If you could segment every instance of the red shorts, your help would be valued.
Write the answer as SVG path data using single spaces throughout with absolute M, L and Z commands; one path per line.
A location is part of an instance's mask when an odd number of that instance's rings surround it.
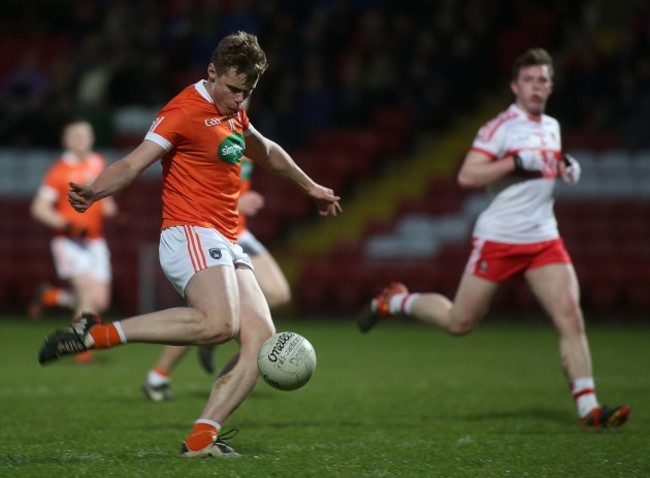
M 564 246 L 564 241 L 560 238 L 537 243 L 523 244 L 512 244 L 495 242 L 481 239 L 473 238 L 473 248 L 465 270 L 471 274 L 493 282 L 500 282 L 518 273 L 553 263 L 571 263 L 571 260 Z

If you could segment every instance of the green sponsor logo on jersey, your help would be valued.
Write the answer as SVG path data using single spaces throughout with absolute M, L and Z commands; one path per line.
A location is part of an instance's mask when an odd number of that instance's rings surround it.
M 230 164 L 237 164 L 241 161 L 245 147 L 245 141 L 242 134 L 233 134 L 224 139 L 217 149 L 217 156 L 223 161 Z

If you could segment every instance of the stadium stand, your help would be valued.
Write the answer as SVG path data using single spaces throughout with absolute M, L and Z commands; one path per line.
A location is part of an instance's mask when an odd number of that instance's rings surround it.
M 556 90 L 548 112 L 562 120 L 565 146 L 579 157 L 585 173 L 578 189 L 560 188 L 556 211 L 583 283 L 585 305 L 598 310 L 648 310 L 649 206 L 649 50 L 647 31 L 650 14 L 646 1 L 615 6 L 591 0 L 552 4 L 506 0 L 490 2 L 400 2 L 389 0 L 352 0 L 348 2 L 245 2 L 235 8 L 232 2 L 93 2 L 52 2 L 36 0 L 29 5 L 13 2 L 2 13 L 0 72 L 0 308 L 23 308 L 37 280 L 54 278 L 45 231 L 33 224 L 26 210 L 46 166 L 58 154 L 60 125 L 71 115 L 90 118 L 98 134 L 98 143 L 112 159 L 141 139 L 157 109 L 178 90 L 200 78 L 213 47 L 223 34 L 241 27 L 258 33 L 272 65 L 254 95 L 250 114 L 257 128 L 287 147 L 307 172 L 343 194 L 345 213 L 335 221 L 317 221 L 313 206 L 289 185 L 263 171 L 257 171 L 252 185 L 267 197 L 267 210 L 250 221 L 250 228 L 277 254 L 292 280 L 299 311 L 305 314 L 327 312 L 350 313 L 387 280 L 403 280 L 413 287 L 453 292 L 467 254 L 467 234 L 483 199 L 457 191 L 452 175 L 480 122 L 493 115 L 505 97 L 500 89 L 513 57 L 527 47 L 541 45 L 551 50 L 556 58 Z M 158 169 L 154 168 L 117 198 L 127 215 L 123 222 L 108 227 L 115 271 L 115 308 L 132 313 L 139 308 L 136 284 L 140 252 L 156 242 L 159 222 Z M 516 283 L 501 292 L 497 300 L 503 308 L 530 308 L 533 302 Z M 390 254 L 408 244 L 409 260 L 399 262 Z

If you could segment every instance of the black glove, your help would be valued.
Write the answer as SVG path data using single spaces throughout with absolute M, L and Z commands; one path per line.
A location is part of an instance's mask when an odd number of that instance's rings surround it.
M 515 168 L 520 171 L 533 172 L 539 172 L 544 169 L 545 165 L 543 154 L 537 150 L 522 150 L 514 155 Z

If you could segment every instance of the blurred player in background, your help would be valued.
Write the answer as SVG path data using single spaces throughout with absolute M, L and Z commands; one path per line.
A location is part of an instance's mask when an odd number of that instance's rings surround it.
M 102 156 L 93 151 L 94 133 L 91 125 L 85 121 L 74 121 L 64 127 L 62 139 L 64 153 L 48 171 L 31 205 L 31 213 L 34 219 L 53 230 L 54 235 L 50 244 L 58 277 L 69 283 L 70 289 L 57 287 L 44 283 L 39 286 L 32 301 L 29 305 L 28 314 L 31 318 L 39 318 L 46 307 L 65 307 L 74 310 L 74 317 L 79 317 L 82 311 L 103 312 L 109 307 L 111 292 L 111 274 L 110 255 L 102 230 L 104 218 L 116 216 L 117 206 L 112 198 L 104 198 L 84 214 L 79 213 L 69 204 L 67 196 L 70 182 L 91 184 L 105 168 L 106 162 Z M 79 362 L 90 359 L 90 352 L 82 352 L 76 357 Z
M 506 110 L 481 128 L 459 171 L 458 182 L 464 188 L 486 187 L 492 202 L 478 218 L 473 234 L 473 248 L 453 302 L 438 293 L 410 293 L 402 283 L 392 283 L 372 300 L 359 318 L 359 328 L 366 333 L 380 320 L 393 316 L 405 315 L 433 324 L 454 335 L 460 336 L 471 332 L 485 315 L 500 283 L 521 272 L 529 287 L 557 328 L 562 362 L 577 407 L 580 423 L 588 427 L 621 426 L 628 418 L 631 409 L 626 406 L 607 407 L 599 404 L 596 395 L 591 359 L 579 297 L 579 286 L 571 260 L 560 237 L 553 211 L 553 192 L 555 180 L 559 175 L 568 185 L 576 185 L 580 176 L 580 167 L 575 159 L 562 153 L 560 127 L 556 120 L 544 114 L 546 103 L 552 91 L 553 68 L 551 56 L 544 49 L 530 49 L 514 62 L 511 86 L 516 101 Z
M 278 264 L 270 253 L 246 227 L 246 216 L 255 216 L 264 205 L 264 197 L 256 191 L 251 190 L 251 176 L 253 168 L 253 163 L 245 157 L 242 162 L 242 168 L 241 175 L 242 179 L 241 192 L 238 203 L 239 219 L 237 234 L 237 242 L 251 259 L 255 272 L 255 276 L 270 308 L 274 309 L 288 303 L 291 298 L 291 291 L 287 280 Z M 189 346 L 173 346 L 169 345 L 164 347 L 159 359 L 154 366 L 148 373 L 142 386 L 142 390 L 146 397 L 154 401 L 161 401 L 170 400 L 173 396 L 171 388 L 171 373 L 190 348 Z M 204 346 L 199 348 L 199 358 L 202 366 L 206 372 L 212 374 L 214 370 L 213 356 L 214 346 Z
M 181 456 L 238 456 L 225 442 L 222 425 L 250 394 L 258 379 L 257 355 L 261 346 L 275 331 L 269 308 L 253 272 L 251 260 L 237 243 L 238 200 L 241 183 L 241 162 L 244 154 L 256 163 L 298 185 L 307 196 L 313 199 L 321 216 L 336 216 L 341 210 L 339 197 L 307 176 L 278 144 L 264 137 L 251 125 L 242 103 L 250 96 L 267 67 L 266 56 L 254 35 L 239 32 L 226 36 L 217 46 L 207 67 L 207 78 L 187 87 L 163 107 L 141 144 L 125 157 L 110 165 L 91 186 L 72 183 L 68 198 L 77 211 L 84 212 L 97 200 L 112 195 L 128 185 L 144 170 L 160 158 L 163 166 L 163 217 L 159 254 L 162 270 L 189 306 L 168 309 L 105 324 L 98 315 L 84 313 L 78 323 L 55 332 L 46 338 L 39 352 L 39 362 L 43 364 L 83 350 L 108 348 L 131 342 L 143 342 L 173 345 L 213 345 L 236 340 L 240 347 L 215 382 L 207 403 L 181 447 Z

